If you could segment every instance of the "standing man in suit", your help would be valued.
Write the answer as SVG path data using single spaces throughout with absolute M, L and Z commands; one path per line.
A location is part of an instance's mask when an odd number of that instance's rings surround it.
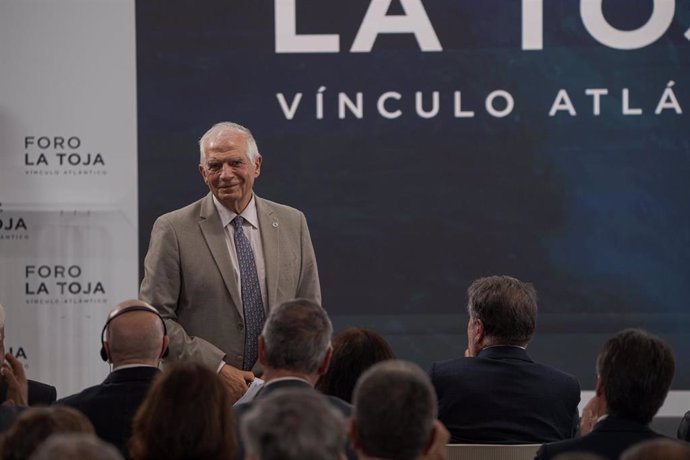
M 254 181 L 260 175 L 262 160 L 251 132 L 240 125 L 224 122 L 213 126 L 200 140 L 201 159 L 198 171 L 211 191 L 207 196 L 188 206 L 159 217 L 153 226 L 140 293 L 141 298 L 157 308 L 166 321 L 170 338 L 170 358 L 174 360 L 197 360 L 218 371 L 237 399 L 247 390 L 247 384 L 255 378 L 252 372 L 257 360 L 257 342 L 265 317 L 272 308 L 290 299 L 301 297 L 320 303 L 321 297 L 316 261 L 305 217 L 300 211 L 258 197 L 253 191 Z
M 127 443 L 131 435 L 131 427 L 134 414 L 143 400 L 152 382 L 160 373 L 158 366 L 167 349 L 169 339 L 166 334 L 165 325 L 157 310 L 144 302 L 137 300 L 128 300 L 117 305 L 110 313 L 101 333 L 101 357 L 112 365 L 112 371 L 102 383 L 57 401 L 57 403 L 75 408 L 86 415 L 92 423 L 98 436 L 119 448 L 126 458 L 128 452 Z
M 28 390 L 28 406 L 38 406 L 49 405 L 56 401 L 57 394 L 55 386 L 32 380 L 27 380 Z M 0 303 L 0 357 L 5 357 L 5 348 L 4 344 L 5 332 L 5 323 L 6 315 L 4 307 Z M 0 379 L 0 403 L 8 399 L 8 381 L 3 375 Z
M 573 437 L 577 431 L 580 388 L 575 378 L 556 369 L 533 361 L 525 350 L 535 331 L 537 309 L 536 290 L 529 284 L 508 276 L 492 276 L 475 280 L 468 289 L 468 346 L 464 357 L 432 364 L 430 375 L 438 396 L 439 418 L 451 432 L 451 443 L 508 444 L 524 444 L 549 442 Z
M 620 332 L 607 341 L 597 358 L 597 379 L 595 395 L 583 409 L 580 438 L 543 445 L 537 453 L 536 460 L 547 460 L 566 452 L 589 452 L 610 460 L 617 460 L 628 447 L 643 441 L 662 436 L 651 430 L 648 425 L 664 402 L 674 376 L 675 360 L 671 347 L 660 338 L 639 329 L 628 329 Z

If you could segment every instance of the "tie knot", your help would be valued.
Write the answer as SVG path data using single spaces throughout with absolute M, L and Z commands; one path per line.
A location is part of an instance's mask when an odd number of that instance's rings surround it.
M 243 217 L 238 215 L 232 221 L 232 223 L 236 230 L 241 229 L 242 225 L 243 225 L 244 219 Z

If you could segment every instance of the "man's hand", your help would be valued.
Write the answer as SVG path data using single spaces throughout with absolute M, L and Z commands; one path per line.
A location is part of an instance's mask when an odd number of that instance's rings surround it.
M 439 421 L 435 419 L 433 427 L 431 444 L 422 459 L 425 460 L 445 460 L 447 457 L 447 445 L 450 438 L 450 434 L 444 425 Z
M 228 388 L 234 403 L 242 397 L 247 390 L 248 386 L 248 383 L 252 382 L 255 378 L 252 372 L 238 369 L 227 364 L 224 364 L 220 371 L 219 375 Z
M 607 409 L 600 397 L 595 395 L 583 408 L 580 424 L 580 437 L 590 433 L 599 418 L 607 413 Z
M 7 398 L 4 404 L 10 404 L 24 406 L 28 406 L 28 384 L 22 363 L 9 353 L 6 353 L 4 362 L 0 368 L 0 374 L 7 385 Z

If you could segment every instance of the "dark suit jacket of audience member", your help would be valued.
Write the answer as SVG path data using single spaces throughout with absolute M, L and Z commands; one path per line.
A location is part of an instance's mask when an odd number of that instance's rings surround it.
M 580 398 L 580 386 L 575 378 L 554 368 L 532 361 L 523 348 L 499 346 L 484 349 L 474 358 L 461 358 L 433 364 L 430 371 L 430 376 L 437 393 L 439 404 L 439 419 L 451 433 L 451 443 L 488 443 L 507 444 L 542 443 L 571 438 L 576 434 L 579 421 L 577 408 Z
M 50 405 L 56 401 L 57 394 L 56 389 L 54 386 L 32 380 L 28 380 L 28 406 L 45 406 Z M 0 382 L 0 402 L 6 400 L 7 396 L 7 386 L 5 382 Z
M 535 460 L 545 460 L 550 459 L 562 453 L 580 451 L 591 452 L 601 456 L 606 459 L 617 460 L 626 449 L 632 445 L 645 440 L 660 437 L 661 435 L 651 430 L 648 426 L 629 420 L 612 416 L 608 416 L 596 424 L 591 433 L 580 438 L 547 444 L 541 447 L 537 453 Z
M 257 394 L 255 400 L 266 396 L 279 389 L 292 388 L 302 388 L 306 391 L 317 391 L 310 385 L 304 381 L 296 379 L 287 379 L 265 384 Z M 233 407 L 236 421 L 237 447 L 235 458 L 237 460 L 244 460 L 245 456 L 244 447 L 239 432 L 239 427 L 242 422 L 242 418 L 252 406 L 253 402 L 251 401 L 247 403 L 237 405 Z M 336 397 L 327 395 L 322 395 L 327 398 L 334 407 L 343 414 L 346 420 L 352 415 L 352 406 L 348 403 Z M 347 451 L 346 452 L 349 460 L 357 460 L 356 454 L 349 448 L 349 442 L 346 438 Z
M 144 398 L 154 378 L 160 374 L 159 369 L 147 366 L 139 366 L 112 371 L 102 384 L 90 387 L 77 394 L 61 399 L 57 403 L 72 407 L 84 413 L 90 420 L 94 426 L 97 435 L 106 441 L 116 446 L 127 457 L 127 443 L 131 435 L 131 427 L 133 416 Z

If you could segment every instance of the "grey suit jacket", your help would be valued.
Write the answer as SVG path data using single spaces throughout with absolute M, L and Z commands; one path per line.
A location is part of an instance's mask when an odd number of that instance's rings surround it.
M 244 316 L 239 285 L 228 250 L 220 219 L 210 193 L 206 197 L 185 207 L 159 217 L 154 224 L 145 263 L 145 273 L 140 290 L 140 298 L 157 308 L 165 320 L 170 338 L 170 352 L 168 360 L 192 360 L 204 363 L 215 370 L 223 359 L 233 366 L 241 368 L 244 354 Z M 320 303 L 321 297 L 316 261 L 305 217 L 301 211 L 263 199 L 256 196 L 256 205 L 264 254 L 267 294 L 266 311 L 288 300 L 299 297 L 307 298 Z

